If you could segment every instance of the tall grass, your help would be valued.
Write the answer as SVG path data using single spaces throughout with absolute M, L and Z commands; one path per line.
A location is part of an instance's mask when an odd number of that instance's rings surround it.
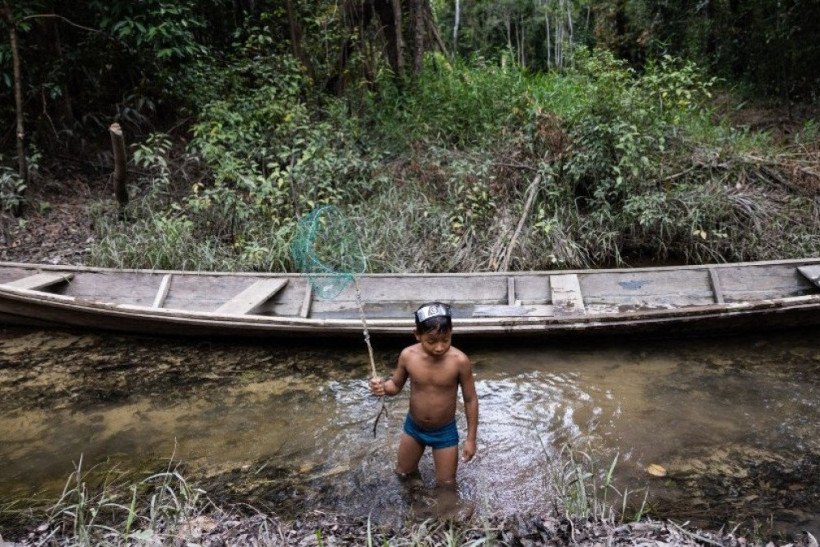
M 640 520 L 644 515 L 646 495 L 640 508 L 630 510 L 627 501 L 635 492 L 617 490 L 613 476 L 618 460 L 617 456 L 608 464 L 591 449 L 581 450 L 565 445 L 551 461 L 547 493 L 556 505 L 555 515 L 544 520 L 534 515 L 512 515 L 511 519 L 475 516 L 464 519 L 443 517 L 421 521 L 408 521 L 396 529 L 374 524 L 371 520 L 317 512 L 314 516 L 302 515 L 291 523 L 247 506 L 226 508 L 213 503 L 204 491 L 185 477 L 184 465 L 171 459 L 158 471 L 146 473 L 99 466 L 86 469 L 82 457 L 67 479 L 60 497 L 45 509 L 33 511 L 43 519 L 33 521 L 27 541 L 32 544 L 69 546 L 114 545 L 180 545 L 203 544 L 282 545 L 303 542 L 320 545 L 346 543 L 367 545 L 476 547 L 480 545 L 504 544 L 519 534 L 525 536 L 533 532 L 532 523 L 539 531 L 536 537 L 559 537 L 562 523 L 570 522 L 573 527 L 594 522 L 603 538 L 620 523 Z
M 638 522 L 645 516 L 646 503 L 648 498 L 648 491 L 644 489 L 635 489 L 630 491 L 628 487 L 621 490 L 615 485 L 614 474 L 619 458 L 617 453 L 606 466 L 606 461 L 589 446 L 582 449 L 564 443 L 555 458 L 550 458 L 550 480 L 553 487 L 553 499 L 557 510 L 571 519 L 587 519 L 598 522 L 606 522 L 612 525 L 631 521 Z M 643 498 L 638 508 L 630 508 L 631 495 L 639 494 L 643 491 Z
M 210 526 L 217 510 L 204 495 L 204 491 L 189 484 L 183 476 L 179 464 L 170 460 L 167 469 L 138 479 L 132 471 L 123 471 L 115 467 L 108 469 L 84 469 L 82 456 L 69 476 L 60 496 L 44 515 L 45 522 L 38 527 L 39 545 L 96 545 L 163 544 L 195 533 L 195 527 Z

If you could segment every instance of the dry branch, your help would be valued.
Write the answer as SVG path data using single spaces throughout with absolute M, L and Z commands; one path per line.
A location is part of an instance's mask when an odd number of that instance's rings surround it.
M 527 191 L 528 195 L 527 200 L 515 231 L 506 251 L 504 260 L 501 267 L 500 271 L 504 272 L 508 271 L 509 265 L 514 247 L 521 232 L 534 202 L 538 187 L 542 176 L 539 173 L 530 185 Z

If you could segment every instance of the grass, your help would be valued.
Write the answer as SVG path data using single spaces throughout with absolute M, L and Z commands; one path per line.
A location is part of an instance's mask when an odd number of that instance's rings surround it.
M 614 526 L 620 524 L 639 521 L 645 516 L 648 491 L 642 488 L 630 491 L 628 487 L 621 490 L 615 486 L 614 475 L 620 454 L 616 454 L 608 465 L 601 463 L 606 461 L 589 445 L 582 449 L 567 443 L 562 445 L 556 457 L 550 458 L 545 444 L 541 441 L 545 456 L 550 462 L 550 478 L 553 489 L 553 502 L 557 511 L 572 519 L 588 520 L 608 523 Z M 642 492 L 644 493 L 641 505 L 636 509 L 630 509 L 630 495 Z M 620 513 L 616 504 L 620 499 Z
M 41 526 L 44 536 L 39 540 L 44 544 L 54 539 L 58 544 L 66 538 L 79 545 L 114 544 L 160 541 L 172 538 L 211 509 L 209 502 L 203 497 L 204 491 L 190 485 L 182 475 L 178 465 L 171 460 L 165 470 L 135 481 L 133 474 L 119 471 L 116 467 L 102 472 L 98 469 L 83 469 L 82 457 L 70 475 L 59 498 L 45 515 L 46 524 Z
M 366 519 L 359 519 L 316 513 L 313 520 L 303 514 L 294 524 L 248 507 L 224 508 L 211 501 L 205 491 L 186 479 L 183 464 L 170 459 L 163 469 L 154 472 L 124 471 L 116 466 L 86 468 L 81 456 L 56 502 L 44 507 L 28 509 L 31 516 L 27 538 L 37 545 L 115 545 L 224 542 L 229 544 L 249 542 L 260 545 L 282 545 L 310 536 L 320 545 L 351 541 L 358 544 L 408 546 L 472 546 L 496 544 L 520 532 L 512 530 L 508 521 L 476 516 L 466 521 L 447 519 L 428 519 L 421 522 L 408 521 L 398 529 L 387 529 Z M 561 500 L 562 514 L 579 522 L 594 519 L 604 525 L 615 523 L 617 519 L 608 504 L 607 492 L 611 491 L 614 460 L 601 484 L 591 471 L 595 464 L 587 452 L 578 460 L 578 452 L 565 449 L 558 454 L 560 475 L 554 478 L 556 498 Z M 598 491 L 605 493 L 602 500 L 596 495 Z
M 473 517 L 467 520 L 439 519 L 406 522 L 396 527 L 380 526 L 369 519 L 318 511 L 304 513 L 292 520 L 285 520 L 245 505 L 221 506 L 211 501 L 206 492 L 186 478 L 183 464 L 170 459 L 159 471 L 149 473 L 125 472 L 117 468 L 84 468 L 82 458 L 69 476 L 58 500 L 46 508 L 14 509 L 34 517 L 18 538 L 7 536 L 2 540 L 24 540 L 25 544 L 51 546 L 132 545 L 287 545 L 296 544 L 327 545 L 353 544 L 360 545 L 477 547 L 481 545 L 631 543 L 661 542 L 678 545 L 726 544 L 737 541 L 736 530 L 727 533 L 688 530 L 686 524 L 656 522 L 646 518 L 647 493 L 640 490 L 617 490 L 614 477 L 619 458 L 604 459 L 587 445 L 583 450 L 565 444 L 551 460 L 547 495 L 553 499 L 556 508 L 552 514 Z M 641 506 L 630 509 L 629 497 L 636 494 Z

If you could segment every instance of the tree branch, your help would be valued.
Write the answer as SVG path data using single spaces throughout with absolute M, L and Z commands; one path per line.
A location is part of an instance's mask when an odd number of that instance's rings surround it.
M 109 37 L 111 36 L 107 33 L 98 29 L 95 29 L 78 24 L 72 21 L 61 15 L 51 13 L 53 14 L 35 14 L 26 16 L 20 19 L 22 20 L 26 20 L 42 18 L 54 18 L 59 19 L 70 25 L 80 29 L 85 30 L 91 32 L 102 34 Z

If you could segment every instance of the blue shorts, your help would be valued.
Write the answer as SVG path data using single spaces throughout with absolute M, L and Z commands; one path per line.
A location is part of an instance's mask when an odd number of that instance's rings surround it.
M 458 432 L 455 419 L 451 422 L 439 428 L 432 430 L 426 430 L 419 427 L 412 419 L 408 412 L 404 424 L 404 432 L 423 445 L 430 446 L 434 449 L 438 449 L 447 448 L 458 445 L 459 439 Z

